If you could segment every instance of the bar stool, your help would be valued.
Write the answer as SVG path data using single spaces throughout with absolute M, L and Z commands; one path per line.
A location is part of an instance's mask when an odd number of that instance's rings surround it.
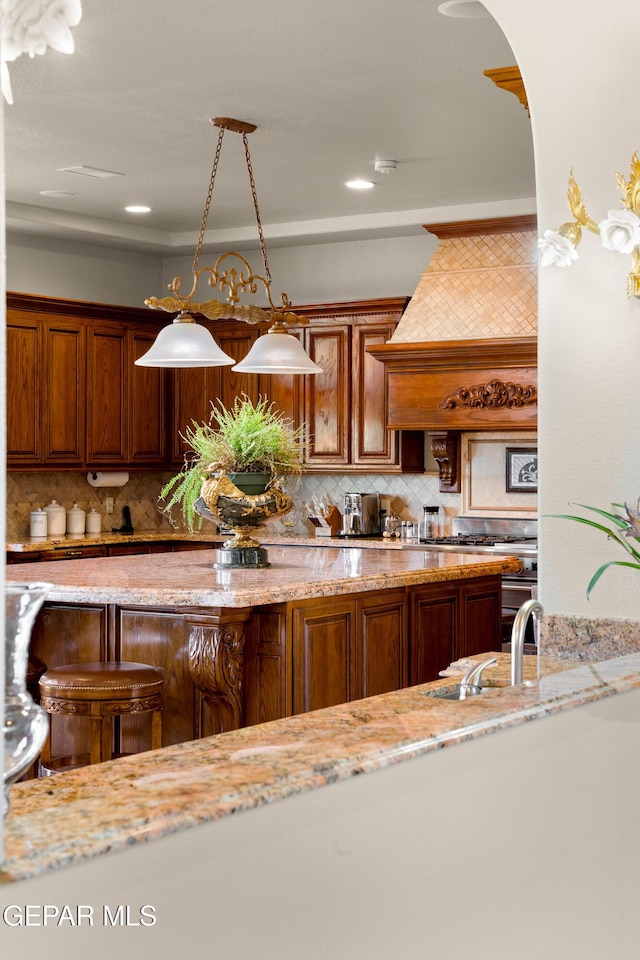
M 51 757 L 51 723 L 48 737 L 40 756 L 41 770 L 44 775 L 63 769 L 102 762 L 113 758 L 114 750 L 113 719 L 122 715 L 151 712 L 151 750 L 162 747 L 162 718 L 164 670 L 144 664 L 131 662 L 95 662 L 69 664 L 45 670 L 39 681 L 40 704 L 48 714 L 69 717 L 86 717 L 91 721 L 90 754 L 72 757 Z

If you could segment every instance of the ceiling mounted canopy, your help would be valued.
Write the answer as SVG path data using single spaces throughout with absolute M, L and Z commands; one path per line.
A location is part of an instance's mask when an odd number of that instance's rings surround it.
M 224 117 L 211 119 L 219 132 L 192 270 L 192 288 L 186 296 L 181 293 L 182 277 L 175 277 L 168 287 L 171 296 L 161 298 L 151 297 L 144 302 L 148 307 L 178 313 L 172 324 L 162 329 L 150 350 L 135 362 L 139 366 L 167 367 L 202 367 L 234 364 L 234 360 L 220 349 L 208 330 L 194 319 L 194 313 L 212 320 L 234 319 L 252 324 L 269 323 L 269 330 L 258 338 L 245 358 L 232 368 L 241 372 L 310 374 L 321 372 L 321 368 L 310 359 L 297 338 L 286 332 L 286 326 L 306 325 L 307 319 L 290 312 L 291 305 L 285 293 L 280 294 L 280 303 L 277 307 L 272 300 L 270 274 L 247 138 L 257 128 L 252 124 Z M 213 266 L 200 268 L 199 264 L 224 134 L 227 129 L 242 135 L 264 269 L 263 275 L 255 274 L 246 259 L 236 252 L 227 252 L 220 255 Z M 214 299 L 199 302 L 194 299 L 202 273 L 208 274 L 208 284 L 212 289 L 227 290 L 226 301 Z M 240 295 L 247 292 L 256 293 L 260 284 L 263 288 L 268 302 L 268 307 L 239 304 Z

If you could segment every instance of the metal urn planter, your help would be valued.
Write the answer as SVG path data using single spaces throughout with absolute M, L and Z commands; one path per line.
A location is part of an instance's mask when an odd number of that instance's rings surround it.
M 218 549 L 215 567 L 222 569 L 269 567 L 267 550 L 252 536 L 253 531 L 271 520 L 287 513 L 293 508 L 293 501 L 282 489 L 281 480 L 265 476 L 262 493 L 247 493 L 242 475 L 234 474 L 234 483 L 227 474 L 222 473 L 218 477 L 203 481 L 201 496 L 196 505 L 197 512 L 205 518 L 215 521 L 232 530 L 233 536 L 224 541 L 222 548 Z M 255 490 L 254 474 L 247 474 L 253 483 L 249 488 Z

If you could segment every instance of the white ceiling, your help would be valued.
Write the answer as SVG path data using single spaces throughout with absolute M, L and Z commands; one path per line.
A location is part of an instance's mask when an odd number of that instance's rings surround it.
M 218 134 L 208 118 L 229 115 L 258 125 L 249 141 L 267 245 L 420 234 L 424 222 L 534 211 L 534 176 L 530 121 L 519 101 L 482 75 L 485 69 L 511 65 L 516 61 L 495 20 L 451 19 L 436 12 L 440 0 L 323 0 L 315 5 L 293 0 L 179 0 L 83 0 L 83 18 L 73 32 L 76 49 L 71 57 L 51 51 L 31 59 L 24 55 L 9 65 L 15 104 L 4 109 L 7 229 L 175 255 L 194 250 Z M 227 131 L 209 221 L 206 246 L 256 244 L 256 230 L 240 136 Z M 108 180 L 89 180 L 56 169 L 83 164 L 125 174 Z M 375 189 L 363 193 L 347 190 L 343 181 L 357 177 L 375 180 Z M 388 176 L 373 173 L 375 159 L 396 159 L 398 171 Z M 136 202 L 153 207 L 145 217 L 124 213 L 124 205 Z M 40 190 L 75 190 L 76 196 L 57 200 L 39 196 Z

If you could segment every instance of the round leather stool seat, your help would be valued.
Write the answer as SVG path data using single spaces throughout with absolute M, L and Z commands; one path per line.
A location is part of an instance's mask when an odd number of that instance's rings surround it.
M 162 746 L 161 717 L 164 673 L 162 669 L 135 662 L 95 662 L 91 663 L 74 663 L 48 669 L 39 679 L 40 704 L 51 716 L 86 717 L 91 721 L 91 741 L 89 754 L 53 758 L 51 754 L 51 731 L 41 754 L 41 772 L 46 773 L 112 759 L 114 752 L 114 734 L 113 719 L 128 714 L 151 713 L 151 750 Z
M 165 673 L 160 669 L 143 664 L 131 662 L 96 662 L 69 664 L 47 670 L 40 678 L 39 684 L 41 696 L 58 697 L 87 700 L 110 700 L 115 698 L 148 697 L 161 692 Z

